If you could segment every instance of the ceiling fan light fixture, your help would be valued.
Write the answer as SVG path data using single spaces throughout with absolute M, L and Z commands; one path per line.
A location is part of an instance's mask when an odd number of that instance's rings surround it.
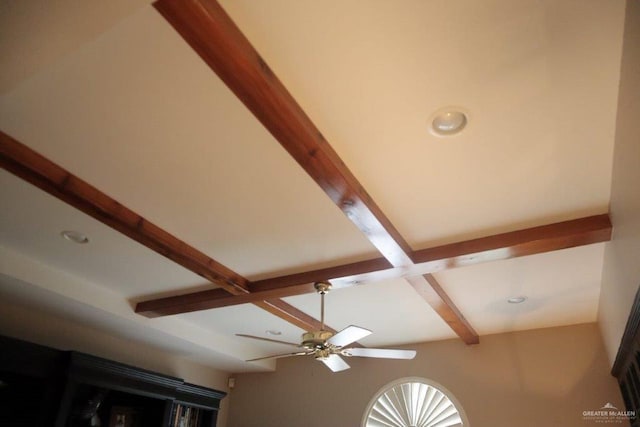
M 462 109 L 455 107 L 448 107 L 437 110 L 431 117 L 430 124 L 430 132 L 435 135 L 441 137 L 457 135 L 465 128 L 468 122 L 468 116 Z

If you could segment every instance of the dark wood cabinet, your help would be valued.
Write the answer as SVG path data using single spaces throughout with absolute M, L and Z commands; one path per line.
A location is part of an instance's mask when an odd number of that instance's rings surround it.
M 626 409 L 629 413 L 628 419 L 631 427 L 640 427 L 640 286 L 636 294 L 617 355 L 612 370 L 612 375 L 617 378 Z
M 65 352 L 0 336 L 0 425 L 14 427 L 31 426 L 82 427 L 96 425 L 103 427 L 215 427 L 220 401 L 227 393 L 196 385 L 186 383 L 181 379 L 78 352 Z
M 64 369 L 66 365 L 66 355 L 62 352 L 50 348 L 0 336 L 0 426 L 15 427 L 52 426 L 64 385 Z

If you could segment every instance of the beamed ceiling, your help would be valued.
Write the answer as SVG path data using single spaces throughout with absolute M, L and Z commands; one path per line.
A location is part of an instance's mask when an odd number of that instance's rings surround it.
M 269 338 L 267 331 L 279 331 L 281 340 L 297 342 L 302 331 L 319 328 L 319 302 L 312 283 L 329 279 L 335 288 L 327 298 L 327 325 L 337 331 L 353 323 L 375 331 L 359 345 L 382 347 L 458 337 L 467 345 L 481 345 L 481 335 L 596 321 L 605 241 L 610 240 L 612 225 L 608 213 L 624 1 L 527 1 L 449 2 L 412 0 L 359 2 L 164 0 L 153 2 L 33 2 L 0 2 L 0 63 L 1 224 L 1 324 L 6 331 L 19 310 L 52 315 L 232 372 L 272 369 L 274 362 L 247 363 L 243 360 L 283 351 L 281 345 L 235 337 L 236 332 Z M 470 119 L 462 134 L 438 138 L 428 131 L 429 116 L 446 105 L 462 108 Z M 89 236 L 89 244 L 77 245 L 60 238 L 62 230 L 78 230 Z M 527 296 L 523 304 L 507 304 L 508 297 Z M 51 339 L 64 345 L 64 330 L 58 330 Z

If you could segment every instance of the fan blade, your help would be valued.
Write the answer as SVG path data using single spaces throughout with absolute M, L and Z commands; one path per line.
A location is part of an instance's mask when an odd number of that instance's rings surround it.
M 351 348 L 347 349 L 343 349 L 342 354 L 346 356 L 368 357 L 375 358 L 404 359 L 413 359 L 416 354 L 415 350 L 382 349 L 371 348 Z
M 328 368 L 334 372 L 342 371 L 351 368 L 338 354 L 332 354 L 327 357 L 323 358 L 316 358 L 323 362 Z
M 274 359 L 290 357 L 295 356 L 304 356 L 309 355 L 314 353 L 313 351 L 311 352 L 298 352 L 281 354 L 262 357 L 246 360 L 246 362 L 250 362 L 269 359 Z
M 287 342 L 283 341 L 266 338 L 251 335 L 243 334 L 235 334 L 236 336 L 254 339 L 259 340 L 276 343 L 289 345 L 299 347 L 301 347 L 300 344 Z
M 352 343 L 369 335 L 373 332 L 372 331 L 356 326 L 352 325 L 345 328 L 337 333 L 327 341 L 328 343 L 338 347 L 342 347 Z

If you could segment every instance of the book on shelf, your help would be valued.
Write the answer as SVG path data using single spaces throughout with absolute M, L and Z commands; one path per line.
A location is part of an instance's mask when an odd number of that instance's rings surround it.
M 174 410 L 171 427 L 199 427 L 202 416 L 202 411 L 198 408 L 187 406 L 180 404 L 174 406 Z

